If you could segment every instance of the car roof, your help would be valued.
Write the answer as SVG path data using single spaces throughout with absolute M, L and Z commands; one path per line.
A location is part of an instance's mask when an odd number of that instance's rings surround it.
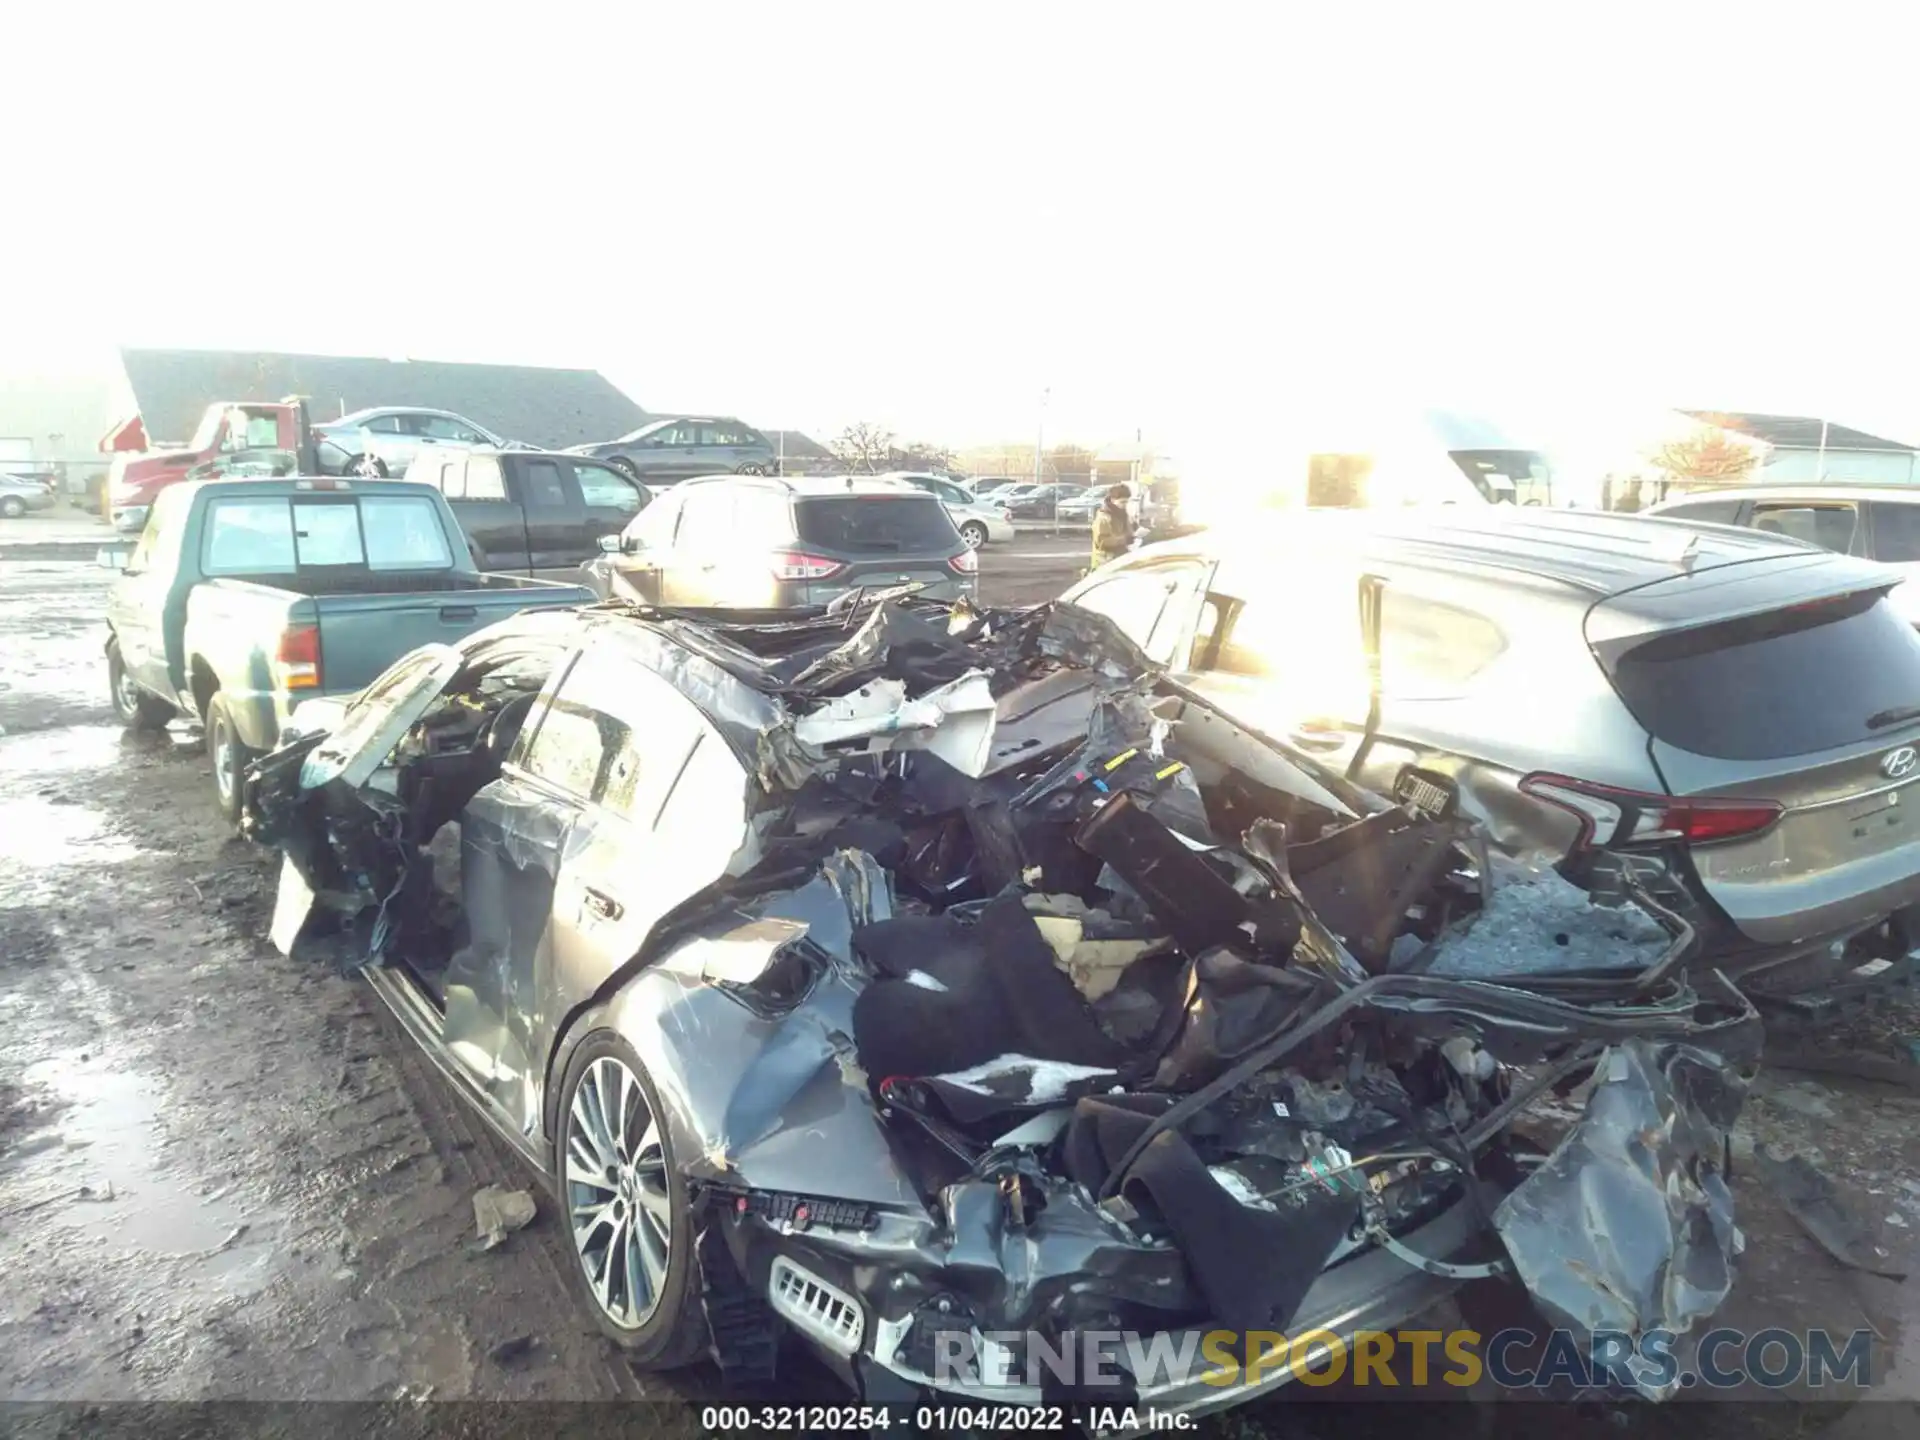
M 1885 501 L 1920 504 L 1920 487 L 1897 482 L 1840 485 L 1823 482 L 1810 482 L 1804 485 L 1779 484 L 1731 489 L 1702 490 L 1671 498 L 1651 507 L 1651 513 L 1660 514 L 1680 505 L 1710 501 L 1786 500 L 1791 501 L 1834 500 L 1857 503 L 1867 501 Z
M 1831 563 L 1837 580 L 1875 580 L 1882 569 L 1778 534 L 1636 514 L 1488 505 L 1431 507 L 1405 511 L 1325 510 L 1274 512 L 1230 530 L 1211 530 L 1142 548 L 1137 557 L 1197 555 L 1267 568 L 1288 551 L 1339 544 L 1361 564 L 1393 565 L 1479 576 L 1506 574 L 1545 581 L 1595 601 L 1661 581 L 1730 565 L 1763 562 Z
M 378 406 L 364 408 L 354 411 L 330 421 L 324 420 L 312 422 L 315 428 L 324 428 L 343 424 L 366 417 L 393 414 L 428 415 L 460 420 L 470 424 L 477 424 L 465 416 L 448 410 L 417 406 Z

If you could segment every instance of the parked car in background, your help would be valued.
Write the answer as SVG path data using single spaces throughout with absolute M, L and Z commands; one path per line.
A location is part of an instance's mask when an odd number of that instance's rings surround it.
M 1058 501 L 1081 494 L 1083 487 L 1065 482 L 1052 482 L 1036 486 L 1008 500 L 1006 510 L 1011 519 L 1053 519 Z
M 961 536 L 971 548 L 978 549 L 989 543 L 1007 543 L 1015 538 L 1016 532 L 1001 506 L 977 497 L 963 486 L 941 475 L 927 472 L 890 471 L 877 478 L 890 479 L 933 495 L 943 503 Z
M 1357 770 L 1360 781 L 1391 792 L 1413 770 L 1442 778 L 1502 849 L 1580 874 L 1603 849 L 1629 853 L 1663 869 L 1670 902 L 1700 930 L 1712 960 L 1752 991 L 1781 994 L 1878 975 L 1920 942 L 1920 764 L 1920 638 L 1886 599 L 1898 577 L 1883 567 L 1776 537 L 1659 519 L 1501 506 L 1410 514 L 1308 511 L 1253 533 L 1216 530 L 1134 551 L 1071 588 L 1062 603 L 1104 614 L 1197 693 L 1256 727 Z M 1379 728 L 1367 739 L 1368 694 L 1358 607 L 1333 605 L 1369 575 L 1383 580 Z
M 58 499 L 52 482 L 40 475 L 0 472 L 0 517 L 17 518 L 29 512 L 52 508 Z
M 939 500 L 893 481 L 850 477 L 708 477 L 663 490 L 620 537 L 603 542 L 607 553 L 588 567 L 589 582 L 600 596 L 671 606 L 774 610 L 825 605 L 859 589 L 915 585 L 928 599 L 955 600 L 974 596 L 978 561 Z
M 1101 506 L 1109 487 L 1102 485 L 1059 497 L 1054 506 L 1055 519 L 1077 523 L 1090 524 L 1095 511 Z
M 1920 491 L 1908 486 L 1841 486 L 1822 483 L 1813 485 L 1773 485 L 1681 497 L 1653 506 L 1648 513 L 1687 522 L 1731 525 L 1780 535 L 1836 553 L 1867 558 L 1896 568 L 1905 580 L 1891 592 L 1890 603 L 1911 623 L 1920 626 L 1920 551 Z
M 473 561 L 481 571 L 575 580 L 582 565 L 600 555 L 602 538 L 617 535 L 652 502 L 650 489 L 607 465 L 570 454 L 526 450 L 442 450 L 420 456 L 406 471 L 406 479 L 431 485 L 445 496 L 466 537 Z
M 963 483 L 977 496 L 984 497 L 995 495 L 1004 497 L 1005 493 L 1017 487 L 1022 483 L 1007 477 L 973 477 Z
M 314 698 L 358 692 L 403 654 L 427 642 L 454 640 L 530 606 L 576 605 L 593 599 L 584 587 L 477 573 L 453 514 L 438 492 L 404 481 L 317 478 L 192 482 L 167 488 L 157 499 L 132 553 L 102 552 L 118 572 L 109 593 L 106 657 L 110 695 L 121 722 L 135 729 L 156 729 L 181 714 L 204 723 L 218 803 L 229 820 L 239 814 L 239 775 L 257 754 L 273 746 L 296 707 Z
M 658 487 L 694 477 L 724 474 L 771 475 L 779 468 L 776 448 L 761 433 L 730 417 L 679 417 L 655 419 L 614 441 L 571 447 L 567 453 L 602 459 L 630 477 Z
M 336 420 L 316 423 L 313 431 L 330 447 L 322 462 L 324 473 L 401 476 L 418 456 L 440 446 L 507 448 L 520 447 L 474 422 L 448 411 L 401 407 L 376 407 L 353 412 Z

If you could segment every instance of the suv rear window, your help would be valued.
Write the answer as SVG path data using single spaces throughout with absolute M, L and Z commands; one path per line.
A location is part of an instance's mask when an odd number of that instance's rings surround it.
M 1873 738 L 1868 719 L 1880 712 L 1920 704 L 1920 636 L 1883 600 L 1883 592 L 1868 592 L 1656 637 L 1626 652 L 1616 664 L 1613 680 L 1628 709 L 1654 737 L 1699 755 L 1730 760 L 1768 760 L 1813 753 Z
M 804 544 L 835 552 L 858 554 L 947 554 L 963 544 L 942 505 L 930 495 L 804 497 L 794 506 L 798 539 Z

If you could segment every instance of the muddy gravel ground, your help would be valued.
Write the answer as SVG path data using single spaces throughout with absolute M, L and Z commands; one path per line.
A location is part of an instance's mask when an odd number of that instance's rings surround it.
M 209 770 L 195 735 L 123 736 L 105 705 L 101 658 L 105 573 L 78 561 L 0 560 L 0 1276 L 0 1399 L 68 1404 L 4 1409 L 7 1428 L 88 1434 L 118 1419 L 149 1432 L 502 1434 L 609 1428 L 639 1418 L 663 1434 L 698 1429 L 698 1412 L 681 1407 L 556 1410 L 494 1403 L 719 1399 L 714 1374 L 642 1381 L 598 1335 L 568 1289 L 571 1252 L 544 1196 L 537 1221 L 492 1252 L 477 1247 L 470 1200 L 476 1188 L 528 1182 L 359 983 L 282 959 L 264 942 L 275 870 L 268 857 L 225 833 L 212 812 Z M 1890 1266 L 1911 1258 L 1920 1221 L 1920 1089 L 1784 1072 L 1762 1077 L 1739 1139 L 1801 1148 L 1840 1181 Z M 1876 1330 L 1889 1403 L 1858 1407 L 1835 1435 L 1912 1434 L 1920 1423 L 1905 1287 L 1839 1268 L 1736 1166 L 1747 1248 L 1727 1323 Z M 1846 1408 L 1799 1392 L 1769 1403 L 1559 1410 L 1553 1423 L 1592 1434 L 1809 1433 Z M 1407 1408 L 1272 1402 L 1206 1426 L 1233 1435 L 1406 1433 Z M 1074 571 L 1070 547 L 1031 541 L 984 564 L 989 600 L 1038 600 Z M 1421 1433 L 1527 1433 L 1542 1419 L 1532 1404 L 1422 1405 Z M 1901 1057 L 1920 1020 L 1905 1009 L 1880 1017 L 1840 1047 Z M 306 1406 L 212 1411 L 159 1404 L 186 1401 L 386 1401 L 377 1412 Z M 801 1398 L 835 1398 L 830 1383 L 796 1351 L 782 1389 Z

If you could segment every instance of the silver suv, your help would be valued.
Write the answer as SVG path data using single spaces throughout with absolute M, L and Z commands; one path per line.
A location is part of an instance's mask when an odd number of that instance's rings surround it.
M 1144 548 L 1103 567 L 1068 591 L 1062 601 L 1108 615 L 1177 679 L 1260 730 L 1344 764 L 1377 789 L 1435 778 L 1505 851 L 1556 863 L 1567 876 L 1591 884 L 1619 854 L 1661 862 L 1670 896 L 1701 932 L 1711 961 L 1754 991 L 1818 1011 L 1840 994 L 1907 974 L 1920 894 L 1920 638 L 1886 600 L 1898 573 L 1777 536 L 1651 518 L 1495 508 L 1459 513 L 1301 512 L 1263 534 L 1208 532 Z M 1379 578 L 1381 677 L 1377 732 L 1366 744 L 1369 693 L 1359 599 L 1365 576 Z

